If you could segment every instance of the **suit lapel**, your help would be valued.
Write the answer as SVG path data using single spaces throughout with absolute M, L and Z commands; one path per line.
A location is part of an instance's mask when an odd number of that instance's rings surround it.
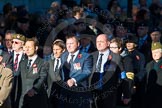
M 80 50 L 74 61 L 74 63 L 78 63 L 82 56 L 82 52 L 81 54 Z
M 93 72 L 97 71 L 96 70 L 96 66 L 99 53 L 100 52 L 98 52 L 94 53 L 94 55 L 93 60 L 94 58 L 93 62 L 94 66 L 93 64 Z
M 36 59 L 32 65 L 32 66 L 30 66 L 28 73 L 33 73 L 33 65 L 34 64 L 36 64 L 37 66 L 38 69 L 38 65 L 39 58 L 37 57 Z
M 117 64 L 114 59 L 114 55 L 110 50 L 110 53 L 109 53 L 107 61 L 104 65 L 104 77 L 105 77 L 107 81 L 111 78 L 116 70 L 117 66 Z
M 54 67 L 55 59 L 54 59 L 50 61 L 50 65 L 49 74 L 52 80 L 54 81 L 55 80 L 54 77 L 55 77 L 54 72 Z

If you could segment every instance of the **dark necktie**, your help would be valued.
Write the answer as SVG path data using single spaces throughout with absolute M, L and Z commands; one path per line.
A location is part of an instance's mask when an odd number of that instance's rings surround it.
M 55 72 L 58 72 L 59 60 L 60 59 L 55 59 L 56 64 L 55 68 Z
M 27 69 L 29 69 L 31 65 L 32 59 L 30 59 L 28 60 Z
M 71 58 L 69 62 L 70 64 L 74 62 L 73 61 L 74 55 L 71 55 Z
M 67 81 L 70 77 L 69 78 L 70 71 L 73 61 L 74 55 L 71 55 L 70 61 L 68 63 L 68 60 L 65 64 L 65 66 L 63 70 L 65 70 L 64 75 L 64 81 Z
M 102 57 L 104 54 L 103 55 L 101 52 L 100 57 L 98 61 L 98 63 L 96 67 L 96 71 L 99 72 L 101 71 Z
M 14 71 L 16 71 L 18 67 L 18 58 L 19 54 L 16 54 L 16 57 L 14 63 Z

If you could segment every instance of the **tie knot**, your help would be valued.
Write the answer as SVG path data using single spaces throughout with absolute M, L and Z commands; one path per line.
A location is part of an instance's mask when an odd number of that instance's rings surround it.
M 19 55 L 20 54 L 16 54 L 17 58 Z
M 30 62 L 33 60 L 31 59 L 27 60 Z
M 104 54 L 101 53 L 100 56 L 102 57 Z
M 74 55 L 71 55 L 71 59 L 73 62 Z

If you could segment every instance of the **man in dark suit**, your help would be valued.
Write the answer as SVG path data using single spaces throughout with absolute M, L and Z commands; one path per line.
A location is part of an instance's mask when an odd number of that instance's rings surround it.
M 4 51 L 5 51 L 10 54 L 11 54 L 13 50 L 12 47 L 12 38 L 13 40 L 12 35 L 16 33 L 15 32 L 14 30 L 7 30 L 5 34 L 5 46 Z
M 24 47 L 24 50 L 28 58 L 23 61 L 21 61 L 20 66 L 20 67 L 19 71 L 21 72 L 22 88 L 22 92 L 20 100 L 19 108 L 37 108 L 35 107 L 42 108 L 47 108 L 47 96 L 46 91 L 44 85 L 45 85 L 44 83 L 47 76 L 48 64 L 49 63 L 45 63 L 40 57 L 39 58 L 37 54 L 38 46 L 38 42 L 36 38 L 32 38 L 28 40 L 27 40 Z
M 92 36 L 88 35 L 82 35 L 78 38 L 80 38 L 80 49 L 82 52 L 91 53 L 95 51 L 97 51 L 97 50 L 93 42 L 92 41 Z
M 93 107 L 96 108 L 115 108 L 116 106 L 116 97 L 117 89 L 120 83 L 119 77 L 122 71 L 121 59 L 120 55 L 114 53 L 110 51 L 108 47 L 110 42 L 109 43 L 108 36 L 105 34 L 100 34 L 96 39 L 96 46 L 98 50 L 92 54 L 93 56 L 93 70 L 90 79 L 91 88 L 93 87 L 92 93 L 94 102 Z
M 13 34 L 12 37 L 13 38 L 12 43 L 12 47 L 13 51 L 11 55 L 13 60 L 13 68 L 12 66 L 14 76 L 14 80 L 13 87 L 11 93 L 11 98 L 12 108 L 18 108 L 20 98 L 21 94 L 21 78 L 19 70 L 18 72 L 19 68 L 20 61 L 23 61 L 25 58 L 26 57 L 23 51 L 23 47 L 25 40 L 25 36 L 21 34 Z
M 149 62 L 146 66 L 147 76 L 147 84 L 146 88 L 145 103 L 145 107 L 143 108 L 161 108 L 162 106 L 161 100 L 162 98 L 162 92 L 161 94 L 162 88 L 162 46 L 160 42 L 154 42 L 156 43 L 152 43 L 152 48 L 151 46 L 153 60 Z
M 73 34 L 66 37 L 66 44 L 67 52 L 64 53 L 61 57 L 61 63 L 62 63 L 61 67 L 62 75 L 62 79 L 65 83 L 66 86 L 63 86 L 67 88 L 65 88 L 62 93 L 64 93 L 65 97 L 69 100 L 67 101 L 64 107 L 67 108 L 89 108 L 89 99 L 88 101 L 89 96 L 87 92 L 82 91 L 78 91 L 78 88 L 84 90 L 84 88 L 88 87 L 88 79 L 91 73 L 92 69 L 92 56 L 87 53 L 81 52 L 79 49 L 79 41 L 77 37 Z M 83 101 L 84 99 L 84 103 Z
M 149 29 L 148 22 L 139 22 L 137 25 L 137 34 L 139 39 L 138 40 L 138 49 L 137 50 L 143 54 L 144 54 L 145 60 L 146 61 L 145 65 L 150 61 L 152 60 L 151 51 L 151 38 L 148 33 Z
M 48 86 L 46 87 L 48 87 L 47 91 L 48 95 L 50 108 L 57 108 L 59 101 L 56 97 L 56 95 L 59 95 L 60 89 L 60 87 L 57 82 L 61 80 L 60 73 L 60 69 L 61 61 L 60 57 L 61 55 L 65 50 L 65 44 L 62 40 L 58 39 L 54 41 L 53 44 L 53 57 L 55 58 L 48 61 L 49 63 L 49 67 L 47 81 Z

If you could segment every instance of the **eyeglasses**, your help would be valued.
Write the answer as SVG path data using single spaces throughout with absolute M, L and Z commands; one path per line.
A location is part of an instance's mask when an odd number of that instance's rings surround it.
M 5 39 L 5 41 L 12 41 L 12 39 Z
M 108 47 L 111 49 L 116 49 L 120 47 L 118 47 Z
M 15 44 L 19 44 L 21 42 L 13 41 L 12 40 L 12 44 L 15 43 Z

